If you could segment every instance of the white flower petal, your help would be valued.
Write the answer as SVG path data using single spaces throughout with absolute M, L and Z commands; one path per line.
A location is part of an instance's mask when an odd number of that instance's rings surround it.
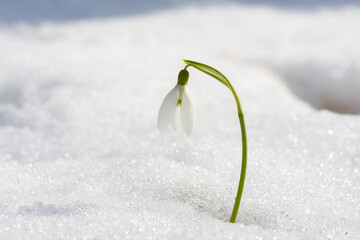
M 179 95 L 179 85 L 176 85 L 167 95 L 164 99 L 160 107 L 159 113 L 158 116 L 158 126 L 159 130 L 162 130 L 166 128 L 172 119 L 174 115 Z
M 180 119 L 183 130 L 185 131 L 188 136 L 190 136 L 192 133 L 194 125 L 194 121 L 195 109 L 192 98 L 186 86 L 185 88 L 181 105 Z
M 171 121 L 171 126 L 172 124 L 173 129 L 175 132 L 179 130 L 180 128 L 180 107 L 176 107 L 176 108 L 175 112 Z

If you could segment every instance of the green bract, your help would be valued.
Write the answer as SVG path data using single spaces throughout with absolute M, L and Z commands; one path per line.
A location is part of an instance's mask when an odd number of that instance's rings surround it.
M 229 87 L 229 82 L 225 76 L 217 70 L 207 65 L 200 63 L 188 60 L 182 60 L 189 66 L 191 66 L 211 76 L 216 79 L 222 83 L 226 86 Z

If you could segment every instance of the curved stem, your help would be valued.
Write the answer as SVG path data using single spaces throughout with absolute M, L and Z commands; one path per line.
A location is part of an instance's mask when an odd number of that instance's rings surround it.
M 247 138 L 244 117 L 239 99 L 236 92 L 235 91 L 229 81 L 229 88 L 233 95 L 235 99 L 237 106 L 239 120 L 241 129 L 242 141 L 242 161 L 240 178 L 236 197 L 232 213 L 230 220 L 230 222 L 235 223 L 242 196 L 244 186 L 245 182 L 247 163 Z
M 187 65 L 185 66 L 185 70 L 190 66 L 191 66 L 209 75 L 217 80 L 223 84 L 228 88 L 229 88 L 235 99 L 238 112 L 239 119 L 241 131 L 242 149 L 242 155 L 241 170 L 239 184 L 236 196 L 235 201 L 234 207 L 230 218 L 230 222 L 234 223 L 236 221 L 236 217 L 239 209 L 242 193 L 244 189 L 246 172 L 247 158 L 247 143 L 245 123 L 244 115 L 241 106 L 239 98 L 236 92 L 231 84 L 227 78 L 220 72 L 214 68 L 204 64 L 188 60 L 183 60 Z
M 245 182 L 247 163 L 247 138 L 244 117 L 240 101 L 236 92 L 231 84 L 225 76 L 215 69 L 207 65 L 187 60 L 183 61 L 187 64 L 184 69 L 186 70 L 189 66 L 191 66 L 211 76 L 219 81 L 227 87 L 232 93 L 234 97 L 236 102 L 241 131 L 242 143 L 242 160 L 240 178 L 236 197 L 232 213 L 230 220 L 231 223 L 235 223 L 237 215 L 241 200 Z

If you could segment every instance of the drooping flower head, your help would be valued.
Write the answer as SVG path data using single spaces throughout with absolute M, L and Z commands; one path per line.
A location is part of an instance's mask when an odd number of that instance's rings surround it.
M 160 130 L 164 130 L 170 123 L 175 131 L 179 131 L 180 125 L 189 137 L 192 133 L 194 125 L 194 120 L 195 110 L 192 98 L 188 89 L 186 85 L 187 85 L 189 74 L 187 70 L 184 69 L 179 72 L 178 81 L 176 85 L 167 95 L 164 99 L 161 105 L 158 116 L 158 126 Z

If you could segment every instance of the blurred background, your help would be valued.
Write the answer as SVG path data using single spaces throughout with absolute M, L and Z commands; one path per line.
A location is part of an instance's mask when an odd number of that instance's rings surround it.
M 0 25 L 3 29 L 24 31 L 28 28 L 40 28 L 50 23 L 55 24 L 64 24 L 105 19 L 132 19 L 137 16 L 153 14 L 169 11 L 170 14 L 176 14 L 183 9 L 181 15 L 186 20 L 192 17 L 186 17 L 186 9 L 197 9 L 199 18 L 198 23 L 189 23 L 188 27 L 200 32 L 206 31 L 207 23 L 201 20 L 203 13 L 201 9 L 226 7 L 226 11 L 219 11 L 217 17 L 223 20 L 216 21 L 216 25 L 227 24 L 226 19 L 234 24 L 234 28 L 229 28 L 227 33 L 224 29 L 218 28 L 226 37 L 222 37 L 225 46 L 211 44 L 207 45 L 212 51 L 235 52 L 239 54 L 236 58 L 268 65 L 271 69 L 275 71 L 288 86 L 294 94 L 308 103 L 316 109 L 327 109 L 341 113 L 356 114 L 360 113 L 360 81 L 358 77 L 360 73 L 359 60 L 359 26 L 358 15 L 359 1 L 353 0 L 306 0 L 302 1 L 274 0 L 228 0 L 224 1 L 212 0 L 185 1 L 169 0 L 159 0 L 147 1 L 141 0 L 123 1 L 107 0 L 103 1 L 89 0 L 39 0 L 35 1 L 19 0 L 0 0 Z M 159 33 L 151 32 L 142 36 L 148 40 L 155 39 L 162 34 L 174 35 L 170 26 L 162 25 L 164 32 Z M 231 50 L 225 42 L 234 37 L 242 43 L 238 46 L 233 46 Z M 226 12 L 233 7 L 237 7 L 240 11 L 227 16 Z M 207 39 L 206 37 L 184 46 L 188 49 L 189 44 L 196 44 Z M 230 20 L 233 15 L 239 15 L 237 19 Z M 129 31 L 123 35 L 130 35 Z M 248 53 L 246 49 L 253 49 Z M 161 47 L 166 49 L 166 44 Z
M 209 5 L 213 5 L 236 4 L 252 6 L 266 6 L 274 8 L 284 8 L 294 10 L 314 10 L 318 8 L 329 8 L 360 5 L 359 1 L 355 0 L 304 0 L 300 1 L 292 0 L 202 0 L 186 0 L 182 1 L 178 0 L 154 0 L 150 1 L 142 0 L 121 0 L 123 1 L 107 0 L 103 1 L 91 0 L 87 1 L 83 0 L 38 0 L 34 1 L 20 0 L 0 0 L 0 21 L 7 23 L 12 23 L 22 21 L 33 23 L 37 23 L 45 21 L 66 21 L 80 19 L 112 17 L 127 15 L 147 13 L 153 11 L 158 11 L 173 8 L 179 8 L 191 6 L 205 7 Z

